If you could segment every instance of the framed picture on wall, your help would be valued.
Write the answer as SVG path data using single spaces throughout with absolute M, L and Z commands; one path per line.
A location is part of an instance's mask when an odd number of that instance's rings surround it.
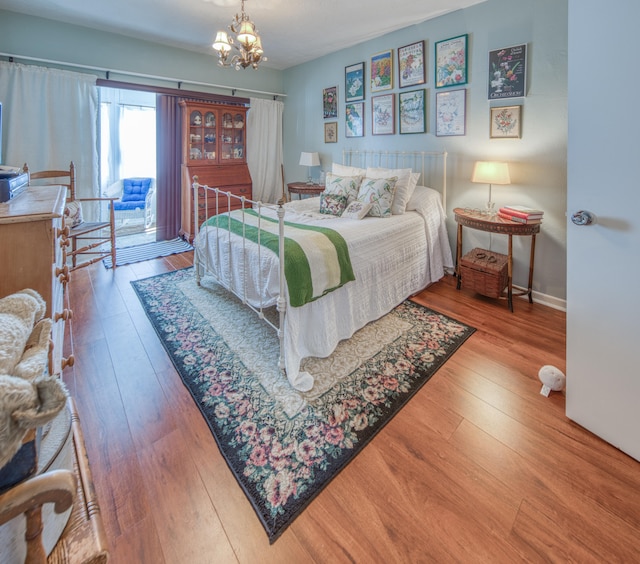
M 398 48 L 398 65 L 399 87 L 402 88 L 425 83 L 425 78 L 424 41 L 420 41 L 403 47 Z
M 465 84 L 467 83 L 467 33 L 460 36 L 437 42 L 435 45 L 435 84 L 436 88 L 440 88 Z
M 381 91 L 393 88 L 393 50 L 388 50 L 372 56 L 370 62 L 370 88 L 372 93 Z
M 349 138 L 352 137 L 360 137 L 364 136 L 364 102 L 356 102 L 345 105 L 345 136 Z
M 345 101 L 348 102 L 363 100 L 365 96 L 364 62 L 361 62 L 345 67 Z
M 426 89 L 421 89 L 399 93 L 399 134 L 418 133 L 426 133 L 426 105 L 425 101 L 426 97 Z
M 337 86 L 333 86 L 328 88 L 323 89 L 323 116 L 326 120 L 326 118 L 337 118 Z
M 490 110 L 491 121 L 490 122 L 490 138 L 521 138 L 521 105 L 512 106 L 492 107 Z
M 527 44 L 513 46 L 495 50 L 489 52 L 488 93 L 488 100 L 524 97 L 526 94 L 526 66 Z
M 436 136 L 456 136 L 465 135 L 466 131 L 466 89 L 458 89 L 439 92 L 436 93 Z
M 395 114 L 394 110 L 395 104 L 395 94 L 386 94 L 372 97 L 372 135 L 379 135 L 393 134 L 395 131 Z
M 337 126 L 337 122 L 326 122 L 324 125 L 324 143 L 336 143 L 338 135 Z

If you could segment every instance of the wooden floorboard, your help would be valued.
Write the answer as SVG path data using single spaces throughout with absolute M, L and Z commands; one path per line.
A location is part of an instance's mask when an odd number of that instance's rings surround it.
M 77 403 L 113 563 L 171 563 L 478 562 L 640 562 L 640 464 L 567 419 L 563 393 L 542 397 L 537 372 L 546 363 L 565 369 L 565 313 L 516 298 L 512 314 L 504 302 L 457 290 L 451 276 L 413 297 L 416 301 L 475 327 L 477 331 L 354 460 L 316 498 L 274 544 L 270 546 L 262 526 L 219 451 L 209 429 L 149 323 L 130 282 L 192 265 L 191 252 L 111 269 L 99 263 L 74 272 L 67 292 L 75 315 L 68 329 L 67 355 L 73 349 L 76 365 L 65 370 L 64 378 Z

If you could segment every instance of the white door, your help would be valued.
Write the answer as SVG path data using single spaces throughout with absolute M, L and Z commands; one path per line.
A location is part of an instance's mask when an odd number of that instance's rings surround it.
M 636 0 L 569 0 L 568 87 L 569 133 L 568 137 L 567 318 L 567 385 L 566 416 L 640 461 L 640 102 L 640 76 L 632 61 L 637 52 L 640 3 Z M 571 222 L 571 215 L 579 210 L 589 210 L 597 216 L 594 224 L 579 226 Z

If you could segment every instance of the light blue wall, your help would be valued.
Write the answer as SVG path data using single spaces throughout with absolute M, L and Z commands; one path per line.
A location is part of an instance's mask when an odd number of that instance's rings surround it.
M 283 93 L 282 71 L 262 68 L 257 71 L 246 69 L 240 72 L 227 68 L 218 67 L 213 51 L 210 56 L 124 36 L 0 10 L 0 52 L 82 65 L 96 68 L 111 69 L 110 78 L 114 80 L 178 88 L 178 84 L 118 74 L 115 70 L 217 85 L 232 86 L 238 89 L 236 95 L 246 97 L 263 95 L 242 91 L 244 89 Z M 221 88 L 212 88 L 184 83 L 182 89 L 231 95 L 230 90 Z M 105 72 L 95 72 L 100 78 L 105 78 Z M 89 72 L 82 69 L 71 68 L 80 72 Z
M 381 148 L 391 150 L 446 150 L 449 154 L 448 226 L 451 243 L 455 248 L 455 226 L 452 207 L 482 207 L 489 188 L 469 182 L 474 160 L 505 160 L 510 163 L 512 186 L 494 187 L 493 198 L 498 205 L 515 202 L 545 209 L 545 220 L 537 243 L 534 291 L 563 303 L 566 295 L 566 220 L 567 77 L 567 0 L 490 0 L 475 6 L 395 32 L 284 71 L 268 69 L 237 71 L 218 68 L 213 57 L 111 34 L 0 10 L 0 52 L 93 66 L 237 87 L 239 96 L 260 96 L 241 89 L 285 93 L 284 126 L 285 177 L 287 182 L 306 178 L 306 169 L 298 165 L 300 151 L 320 151 L 323 168 L 329 169 L 333 160 L 340 162 L 343 148 Z M 370 93 L 367 87 L 365 138 L 344 140 L 344 66 L 370 59 L 373 54 L 393 48 L 395 64 L 396 48 L 422 39 L 426 40 L 427 72 L 428 134 L 371 136 Z M 528 44 L 528 97 L 502 104 L 523 104 L 523 130 L 521 139 L 489 139 L 489 102 L 487 98 L 488 50 L 524 43 Z M 466 136 L 458 137 L 435 137 L 434 42 L 467 33 L 469 37 L 469 82 L 467 88 Z M 324 121 L 322 117 L 322 89 L 337 84 L 339 97 L 339 143 L 324 144 Z M 526 286 L 528 271 L 528 239 L 514 240 L 514 283 Z M 465 230 L 465 249 L 473 245 L 506 252 L 506 238 Z M 111 74 L 112 79 L 174 87 L 174 84 Z M 182 88 L 227 94 L 229 90 L 184 84 Z M 400 92 L 395 78 L 394 94 Z
M 375 39 L 284 71 L 284 87 L 287 94 L 284 119 L 285 167 L 287 181 L 306 179 L 306 168 L 298 165 L 300 151 L 319 151 L 323 170 L 330 170 L 332 161 L 341 162 L 343 148 L 402 150 L 446 150 L 449 154 L 448 225 L 452 247 L 455 248 L 455 224 L 451 210 L 455 207 L 482 207 L 487 198 L 488 187 L 470 182 L 474 160 L 504 160 L 510 163 L 512 186 L 493 188 L 493 200 L 499 205 L 518 203 L 546 210 L 543 227 L 536 244 L 534 290 L 562 301 L 565 297 L 566 223 L 567 75 L 567 0 L 489 0 L 483 3 Z M 426 40 L 427 66 L 428 134 L 371 136 L 371 96 L 367 83 L 365 105 L 365 137 L 344 139 L 344 67 L 364 60 L 366 68 L 371 55 L 393 48 L 395 65 L 397 48 L 419 40 Z M 435 137 L 434 42 L 468 33 L 469 47 L 469 81 L 467 85 L 467 108 L 466 135 L 458 137 Z M 523 99 L 509 100 L 499 103 L 487 101 L 488 51 L 522 43 L 528 44 L 527 96 Z M 489 106 L 522 104 L 522 139 L 489 139 Z M 322 89 L 338 85 L 338 144 L 325 144 L 322 111 Z M 514 239 L 514 283 L 526 286 L 528 274 L 529 239 Z M 490 247 L 499 252 L 506 252 L 507 237 L 465 230 L 465 250 L 474 246 Z M 395 75 L 393 93 L 402 92 Z

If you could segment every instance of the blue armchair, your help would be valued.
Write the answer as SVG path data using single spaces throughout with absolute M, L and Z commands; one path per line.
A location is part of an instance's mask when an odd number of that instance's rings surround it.
M 117 197 L 118 199 L 113 202 L 113 206 L 116 220 L 120 219 L 125 220 L 140 218 L 144 219 L 145 228 L 149 228 L 153 224 L 155 217 L 155 179 L 151 178 L 142 178 L 129 178 L 123 179 L 111 185 L 104 193 L 109 197 Z

